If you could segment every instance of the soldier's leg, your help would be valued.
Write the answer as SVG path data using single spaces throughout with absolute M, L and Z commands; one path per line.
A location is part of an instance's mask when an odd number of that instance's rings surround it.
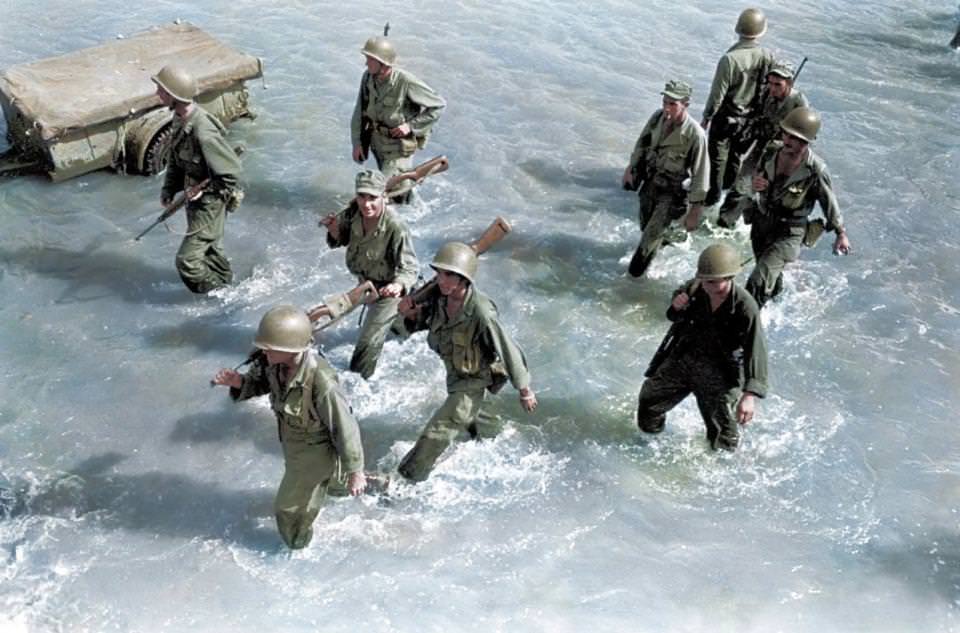
M 350 363 L 350 370 L 360 374 L 365 380 L 373 375 L 388 332 L 397 314 L 397 307 L 401 300 L 397 298 L 380 298 L 376 302 L 367 305 L 358 339 Z
M 739 426 L 735 417 L 735 408 L 741 393 L 736 376 L 724 374 L 723 370 L 708 358 L 704 357 L 694 365 L 695 376 L 693 390 L 700 413 L 705 425 L 707 438 L 713 449 L 735 450 L 739 442 Z
M 755 219 L 751 232 L 751 241 L 757 262 L 746 283 L 746 289 L 762 307 L 782 289 L 782 273 L 786 265 L 798 258 L 802 241 L 802 230 L 795 227 L 776 226 L 766 219 L 760 224 Z
M 375 153 L 379 169 L 387 179 L 397 174 L 407 172 L 412 169 L 412 156 L 403 156 L 393 151 L 384 151 L 383 154 Z M 414 185 L 413 181 L 409 180 L 405 180 L 394 192 L 390 197 L 391 201 L 397 204 L 407 204 L 410 202 Z
M 228 283 L 232 276 L 229 262 L 224 254 L 221 246 L 224 229 L 226 212 L 223 202 L 209 195 L 204 195 L 199 204 L 187 209 L 188 224 L 187 233 L 182 242 L 176 256 L 176 268 L 183 282 L 193 293 L 205 293 Z
M 428 422 L 414 446 L 402 460 L 398 468 L 399 473 L 408 480 L 415 482 L 424 481 L 429 475 L 444 450 L 475 420 L 483 401 L 484 390 L 450 393 L 444 403 Z
M 671 196 L 667 194 L 658 194 L 651 190 L 641 201 L 641 211 L 642 233 L 640 242 L 629 264 L 629 274 L 634 277 L 643 276 L 662 244 L 664 234 L 671 221 Z M 643 207 L 647 203 L 649 211 Z
M 710 173 L 710 183 L 704 206 L 709 207 L 715 205 L 719 200 L 722 191 L 724 175 L 727 169 L 727 162 L 730 151 L 730 141 L 726 124 L 722 121 L 723 117 L 717 116 L 711 124 L 708 134 L 708 150 Z
M 640 430 L 647 433 L 659 433 L 664 429 L 667 412 L 671 410 L 685 398 L 691 391 L 685 369 L 682 364 L 669 357 L 656 371 L 653 376 L 646 378 L 641 388 L 638 400 L 637 421 Z
M 283 441 L 285 465 L 284 474 L 274 502 L 274 509 L 278 530 L 286 545 L 292 549 L 299 549 L 307 546 L 312 538 L 312 525 L 324 500 L 328 483 L 335 473 L 337 464 L 337 454 L 329 443 L 311 445 L 303 442 Z
M 477 440 L 494 438 L 502 431 L 503 425 L 502 421 L 499 416 L 492 415 L 481 409 L 473 422 L 468 425 L 467 431 L 472 439 Z

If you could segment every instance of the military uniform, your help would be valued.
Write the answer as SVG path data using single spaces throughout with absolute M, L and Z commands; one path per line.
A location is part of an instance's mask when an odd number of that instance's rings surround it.
M 339 231 L 338 239 L 328 232 L 327 244 L 333 248 L 346 246 L 346 263 L 348 270 L 362 281 L 370 280 L 379 289 L 391 283 L 401 284 L 405 293 L 411 290 L 417 279 L 419 267 L 411 236 L 406 225 L 391 209 L 385 207 L 374 230 L 364 235 L 363 220 L 355 201 L 337 216 Z M 367 307 L 362 326 L 350 364 L 350 370 L 361 374 L 365 379 L 373 374 L 388 331 L 395 319 L 400 298 L 382 297 Z
M 313 349 L 304 350 L 298 369 L 288 378 L 283 365 L 268 365 L 263 354 L 256 355 L 252 368 L 245 374 L 240 388 L 231 388 L 230 395 L 235 401 L 268 394 L 276 418 L 285 460 L 285 472 L 275 499 L 274 508 L 278 529 L 285 543 L 295 549 L 307 546 L 312 538 L 312 526 L 326 495 L 328 485 L 337 477 L 338 467 L 345 474 L 363 471 L 364 463 L 359 427 L 340 388 L 336 374 L 328 362 Z
M 747 291 L 733 283 L 729 296 L 712 312 L 707 292 L 695 282 L 688 282 L 673 294 L 684 292 L 691 297 L 685 310 L 667 309 L 667 318 L 674 323 L 650 364 L 639 397 L 637 418 L 640 429 L 648 433 L 658 433 L 663 430 L 667 413 L 691 393 L 695 396 L 711 447 L 732 450 L 739 444 L 739 431 L 734 409 L 744 390 L 764 398 L 767 390 L 767 354 L 759 307 Z
M 728 193 L 720 210 L 718 224 L 725 227 L 733 227 L 740 216 L 743 197 L 751 192 L 750 181 L 762 151 L 773 141 L 780 137 L 780 124 L 788 113 L 799 107 L 809 107 L 808 101 L 802 92 L 791 87 L 790 93 L 783 99 L 776 99 L 765 90 L 758 113 L 749 119 L 747 135 L 752 140 L 752 144 L 740 167 L 735 183 Z
M 439 410 L 434 413 L 414 446 L 403 459 L 398 469 L 401 475 L 412 481 L 421 481 L 427 478 L 444 450 L 464 431 L 475 437 L 481 433 L 478 423 L 483 424 L 481 409 L 486 390 L 496 394 L 508 378 L 517 391 L 530 386 L 530 376 L 524 354 L 499 323 L 495 304 L 471 286 L 460 312 L 452 320 L 446 316 L 446 299 L 436 290 L 427 304 L 422 307 L 416 320 L 400 319 L 407 333 L 428 329 L 427 343 L 442 359 L 446 369 L 447 398 Z
M 639 186 L 639 220 L 642 231 L 641 240 L 630 264 L 630 275 L 642 276 L 662 244 L 665 233 L 671 222 L 680 219 L 687 211 L 687 204 L 698 205 L 703 203 L 707 192 L 709 171 L 706 135 L 700 126 L 688 113 L 680 124 L 667 133 L 665 116 L 662 110 L 657 110 L 646 123 L 631 155 L 628 167 L 634 174 L 634 183 Z M 683 181 L 690 177 L 689 192 L 684 189 Z M 674 82 L 669 82 L 668 89 Z
M 761 85 L 773 60 L 772 54 L 759 46 L 755 39 L 742 38 L 723 55 L 718 63 L 703 115 L 704 122 L 709 122 L 709 137 L 710 182 L 705 204 L 709 206 L 716 204 L 722 191 L 730 188 L 738 172 L 742 155 L 746 153 L 752 140 L 747 133 L 747 121 L 758 105 Z
M 832 186 L 830 175 L 824 162 L 809 147 L 803 163 L 787 178 L 776 177 L 776 163 L 781 144 L 775 141 L 764 150 L 756 171 L 770 183 L 766 190 L 755 194 L 755 200 L 748 205 L 745 218 L 751 221 L 750 238 L 756 264 L 745 286 L 761 307 L 781 290 L 782 272 L 786 264 L 798 258 L 813 206 L 818 203 L 826 220 L 825 229 L 843 232 L 843 220 Z
M 186 118 L 174 116 L 165 178 L 161 196 L 162 200 L 170 200 L 181 191 L 209 178 L 209 183 L 198 200 L 187 202 L 187 232 L 176 255 L 176 266 L 183 283 L 194 293 L 205 293 L 231 282 L 232 274 L 230 263 L 224 252 L 222 243 L 228 203 L 239 199 L 242 168 L 239 158 L 224 138 L 225 130 L 217 119 L 198 105 L 194 105 Z
M 412 166 L 412 157 L 416 150 L 424 147 L 433 125 L 439 118 L 445 102 L 433 89 L 412 74 L 394 66 L 386 80 L 377 79 L 368 72 L 364 71 L 351 123 L 351 132 L 353 147 L 362 146 L 361 138 L 365 118 L 372 125 L 371 148 L 380 170 L 387 178 L 410 170 Z M 412 131 L 407 137 L 397 138 L 390 137 L 389 130 L 406 123 Z M 411 181 L 404 181 L 402 186 L 394 195 L 407 193 L 412 186 Z

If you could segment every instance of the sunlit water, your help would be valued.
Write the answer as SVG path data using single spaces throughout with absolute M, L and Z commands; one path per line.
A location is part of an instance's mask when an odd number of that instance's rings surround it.
M 669 77 L 691 80 L 698 117 L 717 58 L 732 41 L 738 7 L 719 2 L 381 3 L 158 2 L 142 8 L 124 2 L 2 1 L 0 67 L 59 54 L 180 17 L 265 60 L 266 80 L 250 86 L 259 119 L 234 126 L 231 137 L 246 145 L 247 201 L 228 223 L 226 246 L 240 278 L 234 286 L 199 299 L 183 289 L 172 267 L 178 236 L 158 230 L 137 244 L 130 238 L 157 214 L 160 180 L 97 173 L 56 185 L 35 177 L 0 182 L 0 348 L 0 631 L 954 631 L 960 602 L 958 292 L 959 56 L 946 46 L 956 25 L 950 3 L 800 1 L 765 6 L 772 24 L 765 42 L 790 59 L 811 58 L 798 82 L 825 119 L 817 150 L 830 165 L 856 253 L 833 258 L 826 239 L 786 273 L 786 295 L 766 310 L 773 387 L 735 455 L 709 452 L 695 405 L 688 401 L 672 413 L 664 435 L 640 438 L 631 419 L 644 368 L 668 326 L 663 315 L 670 291 L 693 273 L 696 253 L 717 237 L 731 238 L 748 254 L 746 231 L 702 233 L 663 251 L 642 283 L 627 279 L 624 268 L 639 236 L 635 197 L 617 186 L 634 141 Z M 280 301 L 307 306 L 352 284 L 341 253 L 327 250 L 315 220 L 349 198 L 352 184 L 348 124 L 363 63 L 358 47 L 388 19 L 404 65 L 448 97 L 449 104 L 424 156 L 445 152 L 453 168 L 422 187 L 422 202 L 403 209 L 423 263 L 447 239 L 473 239 L 497 213 L 509 218 L 516 230 L 482 260 L 478 279 L 529 358 L 542 407 L 526 416 L 509 388 L 489 404 L 506 428 L 495 440 L 457 445 L 425 485 L 395 488 L 389 496 L 333 500 L 320 516 L 310 548 L 288 555 L 275 533 L 270 504 L 283 467 L 273 421 L 265 401 L 236 405 L 207 382 L 216 369 L 242 361 L 262 311 Z M 340 375 L 362 427 L 368 465 L 389 472 L 443 398 L 443 368 L 420 335 L 403 344 L 390 341 L 373 381 Z M 352 318 L 323 337 L 324 350 L 337 369 L 346 368 L 357 329 Z

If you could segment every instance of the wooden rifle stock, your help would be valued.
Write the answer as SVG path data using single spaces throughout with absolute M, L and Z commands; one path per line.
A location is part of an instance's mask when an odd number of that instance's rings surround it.
M 199 192 L 209 184 L 211 179 L 207 178 L 186 190 L 167 205 L 156 220 L 134 238 L 134 241 L 138 241 L 145 235 L 158 225 L 168 219 L 174 214 Z
M 419 184 L 429 176 L 449 170 L 449 161 L 445 156 L 441 155 L 433 158 L 415 167 L 410 171 L 396 174 L 389 179 L 386 186 L 386 195 L 389 196 L 406 180 L 412 180 L 416 183 Z
M 317 322 L 322 318 L 327 317 L 331 320 L 317 329 L 325 329 L 360 305 L 370 303 L 379 296 L 377 291 L 372 282 L 368 280 L 346 292 L 331 296 L 324 299 L 324 303 L 311 308 L 306 312 L 311 322 Z

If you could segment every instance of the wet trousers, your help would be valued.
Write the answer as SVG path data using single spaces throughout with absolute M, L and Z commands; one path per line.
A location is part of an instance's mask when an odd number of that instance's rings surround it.
M 664 237 L 671 222 L 680 219 L 686 212 L 686 193 L 680 188 L 673 189 L 659 188 L 651 184 L 641 189 L 639 207 L 639 220 L 642 232 L 641 239 L 629 265 L 630 276 L 639 277 L 643 275 L 664 242 Z
M 718 114 L 711 123 L 708 135 L 708 151 L 710 166 L 710 185 L 705 202 L 705 206 L 715 205 L 719 200 L 722 191 L 730 189 L 740 169 L 742 158 L 749 150 L 750 143 L 743 131 L 743 124 L 741 119 L 724 116 Z
M 497 432 L 495 426 L 481 411 L 486 389 L 481 390 L 450 392 L 445 401 L 428 422 L 414 446 L 405 456 L 398 467 L 399 473 L 407 479 L 416 482 L 426 480 L 442 453 L 464 431 L 474 438 L 489 437 Z
M 176 267 L 182 281 L 192 292 L 202 294 L 230 283 L 232 279 L 231 265 L 224 252 L 222 245 L 226 216 L 225 203 L 220 197 L 205 193 L 199 201 L 189 203 L 186 211 L 188 223 L 187 233 L 180 246 L 176 256 Z
M 333 446 L 327 442 L 314 444 L 309 442 L 284 439 L 282 443 L 285 463 L 285 471 L 274 502 L 274 510 L 278 530 L 285 544 L 292 549 L 299 549 L 307 546 L 313 537 L 312 525 L 326 496 L 328 483 L 336 474 L 338 458 Z
M 360 374 L 365 380 L 373 375 L 388 332 L 395 319 L 400 299 L 396 298 L 380 298 L 376 302 L 367 305 L 358 339 L 350 363 L 350 370 Z
M 805 226 L 794 226 L 766 214 L 756 213 L 752 220 L 750 238 L 756 264 L 747 281 L 745 287 L 761 308 L 768 301 L 779 293 L 782 288 L 782 273 L 786 265 L 797 260 L 802 246 L 802 241 L 805 231 Z
M 391 139 L 375 132 L 371 149 L 379 169 L 387 179 L 397 174 L 407 172 L 412 169 L 412 154 L 404 156 L 400 148 L 400 141 L 396 139 Z M 391 198 L 394 203 L 405 204 L 409 202 L 414 183 L 410 180 L 405 180 L 395 191 Z
M 640 430 L 647 433 L 659 433 L 664 429 L 667 413 L 691 393 L 695 396 L 699 411 L 706 427 L 707 439 L 713 449 L 735 450 L 739 442 L 739 429 L 734 413 L 741 391 L 739 385 L 728 377 L 712 358 L 692 352 L 671 354 L 642 385 L 639 397 L 637 419 Z

